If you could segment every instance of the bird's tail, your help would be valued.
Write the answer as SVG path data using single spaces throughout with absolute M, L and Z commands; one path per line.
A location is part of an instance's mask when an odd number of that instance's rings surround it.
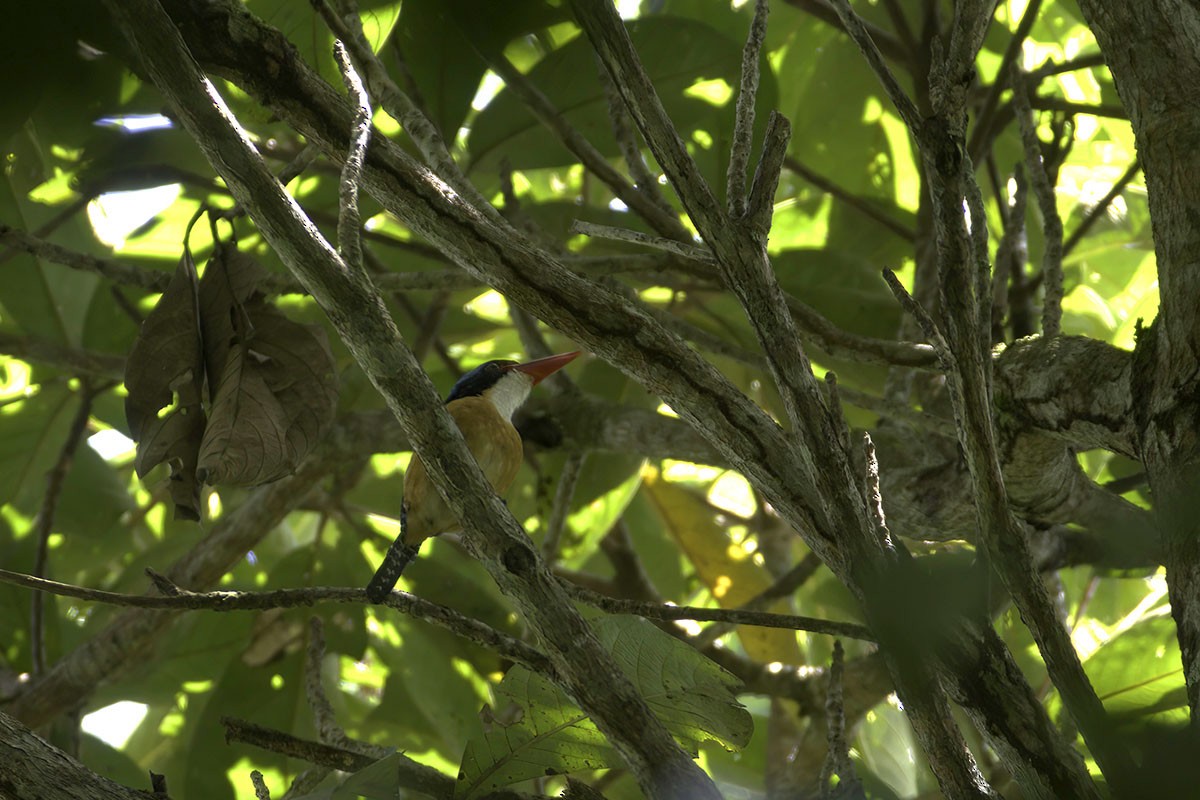
M 419 545 L 410 545 L 405 542 L 406 510 L 403 506 L 401 512 L 401 531 L 389 548 L 383 560 L 365 589 L 371 603 L 381 603 L 391 592 L 405 568 L 418 555 Z

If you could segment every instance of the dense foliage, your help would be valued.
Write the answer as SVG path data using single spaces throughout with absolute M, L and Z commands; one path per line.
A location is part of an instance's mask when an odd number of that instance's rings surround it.
M 26 3 L 0 34 L 11 81 L 0 106 L 0 504 L 0 568 L 83 587 L 155 596 L 147 567 L 189 591 L 363 587 L 396 532 L 408 441 L 351 351 L 232 196 L 101 6 Z M 507 784 L 531 795 L 558 794 L 569 772 L 613 799 L 643 796 L 634 775 L 552 670 L 413 614 L 357 601 L 243 611 L 155 611 L 48 594 L 0 582 L 0 706 L 99 774 L 144 789 L 147 770 L 164 775 L 174 798 L 254 797 L 249 770 L 260 769 L 276 798 L 310 764 L 294 750 L 226 743 L 226 716 L 356 753 L 355 777 L 317 774 L 294 795 L 396 797 L 397 750 L 447 776 L 433 796 L 478 797 Z M 768 254 L 818 377 L 833 371 L 859 471 L 863 429 L 875 436 L 890 534 L 917 557 L 923 583 L 891 586 L 914 641 L 958 613 L 987 615 L 1037 697 L 1080 754 L 1092 755 L 1063 707 L 1032 635 L 977 552 L 973 491 L 935 359 L 880 275 L 887 266 L 936 314 L 934 223 L 926 164 L 871 68 L 822 0 L 775 0 L 762 52 L 751 172 L 772 110 L 791 120 L 792 132 L 774 202 Z M 626 187 L 673 224 L 694 225 L 633 127 L 567 4 L 547 0 L 369 0 L 358 8 L 365 33 L 393 78 L 440 132 L 466 177 L 529 240 L 590 280 L 623 293 L 696 348 L 731 383 L 786 428 L 790 412 L 742 304 L 695 241 L 626 203 L 562 132 L 571 128 Z M 620 600 L 773 612 L 880 625 L 719 447 L 679 419 L 635 368 L 588 354 L 539 390 L 518 418 L 527 458 L 506 505 L 567 583 Z M 1092 34 L 1072 0 L 999 2 L 964 97 L 971 120 L 964 142 L 982 189 L 996 285 L 985 301 L 994 345 L 1038 333 L 1054 230 L 1029 171 L 1046 169 L 1064 234 L 1061 333 L 1128 350 L 1158 310 L 1156 259 L 1133 133 Z M 996 367 L 996 414 L 1015 512 L 1094 689 L 1120 728 L 1185 720 L 1188 703 L 1160 553 L 1149 539 L 1150 499 L 1136 454 L 1084 436 L 1023 448 L 1045 424 L 1037 406 L 1089 386 L 1049 356 L 1010 347 Z M 818 785 L 827 755 L 830 634 L 714 622 L 646 623 L 633 607 L 580 605 L 598 636 L 668 728 L 730 797 L 798 796 Z M 516 307 L 380 201 L 366 185 L 362 197 L 364 261 L 397 328 L 441 393 L 479 362 L 576 349 L 575 340 Z M 737 94 L 755 2 L 648 0 L 620 4 L 630 37 L 700 176 L 725 203 Z M 840 686 L 851 765 L 834 765 L 873 797 L 929 797 L 939 787 L 873 642 L 847 638 Z M 183 36 L 273 173 L 304 167 L 286 188 L 330 242 L 338 242 L 340 160 L 317 152 L 264 88 L 278 77 L 264 58 L 256 86 L 196 42 L 223 32 L 189 26 Z M 465 542 L 454 534 L 428 543 L 399 588 L 543 649 Z M 902 85 L 927 115 L 934 33 L 948 30 L 953 3 L 854 2 Z M 309 2 L 248 0 L 244 10 L 286 36 L 312 70 L 344 92 L 328 24 Z M 985 777 L 1000 790 L 1019 779 L 974 718 L 956 717 Z M 1009 86 L 1013 62 L 1026 69 L 1040 160 L 1028 157 Z M 575 220 L 673 238 L 683 254 L 574 232 Z M 374 135 L 419 152 L 392 116 L 376 108 Z M 329 733 L 306 682 L 321 681 L 340 733 Z M 191 13 L 183 1 L 163 4 L 177 18 Z

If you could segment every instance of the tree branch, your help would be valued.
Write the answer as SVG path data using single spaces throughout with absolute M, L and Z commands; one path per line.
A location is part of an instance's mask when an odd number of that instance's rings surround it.
M 711 779 L 678 746 L 564 595 L 522 529 L 493 491 L 425 374 L 402 342 L 378 295 L 363 275 L 348 271 L 266 169 L 188 53 L 175 27 L 153 0 L 107 1 L 106 5 L 158 88 L 166 95 L 183 125 L 257 224 L 262 234 L 324 309 L 340 335 L 405 428 L 437 488 L 480 551 L 484 565 L 517 606 L 546 648 L 561 683 L 617 748 L 650 798 L 717 797 Z M 477 211 L 441 194 L 457 212 L 491 228 L 493 234 L 508 233 Z
M 125 800 L 161 800 L 163 796 L 126 787 L 96 774 L 77 761 L 43 740 L 11 716 L 0 711 L 0 760 L 4 765 L 3 773 L 0 777 L 0 787 L 5 797 L 15 800 Z

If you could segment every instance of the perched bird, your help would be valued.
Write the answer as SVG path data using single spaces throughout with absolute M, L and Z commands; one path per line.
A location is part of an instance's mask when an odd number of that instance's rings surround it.
M 446 401 L 447 410 L 461 431 L 469 449 L 497 493 L 503 494 L 514 480 L 522 460 L 522 440 L 511 422 L 512 413 L 524 403 L 534 386 L 578 356 L 577 351 L 523 363 L 507 360 L 488 361 L 467 373 L 456 383 Z M 367 587 L 368 599 L 374 603 L 382 602 L 394 587 L 405 567 L 416 556 L 424 539 L 460 528 L 460 523 L 434 487 L 420 458 L 414 454 L 406 473 L 400 518 L 401 530 Z

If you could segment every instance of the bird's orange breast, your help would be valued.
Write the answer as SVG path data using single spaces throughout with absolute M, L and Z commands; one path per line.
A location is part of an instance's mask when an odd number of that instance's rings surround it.
M 501 416 L 491 402 L 481 397 L 468 397 L 449 402 L 447 409 L 463 434 L 469 449 L 494 489 L 502 495 L 515 479 L 522 460 L 522 445 L 520 437 L 510 421 Z M 405 476 L 404 499 L 406 514 L 405 542 L 418 546 L 424 539 L 459 528 L 459 522 L 435 489 L 420 458 L 414 455 Z

